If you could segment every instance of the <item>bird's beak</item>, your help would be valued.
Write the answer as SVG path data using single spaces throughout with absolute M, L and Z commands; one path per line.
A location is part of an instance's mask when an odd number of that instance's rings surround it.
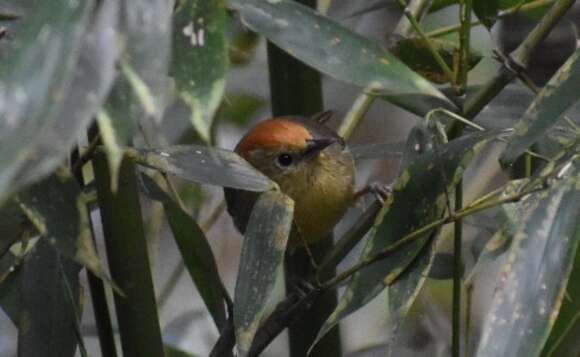
M 317 139 L 311 139 L 307 141 L 307 148 L 303 151 L 302 156 L 305 159 L 310 159 L 316 156 L 323 150 L 334 143 L 339 141 L 335 138 L 321 138 Z

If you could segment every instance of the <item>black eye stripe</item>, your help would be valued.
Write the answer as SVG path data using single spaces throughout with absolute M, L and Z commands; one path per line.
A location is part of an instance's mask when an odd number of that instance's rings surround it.
M 284 153 L 279 155 L 278 154 L 277 160 L 278 164 L 283 167 L 285 167 L 290 166 L 293 162 L 294 161 L 292 156 L 290 154 Z

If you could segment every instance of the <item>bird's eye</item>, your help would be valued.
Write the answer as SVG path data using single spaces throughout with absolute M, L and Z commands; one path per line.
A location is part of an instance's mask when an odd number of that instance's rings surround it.
M 284 153 L 282 154 L 281 154 L 277 157 L 277 161 L 278 165 L 282 167 L 286 167 L 290 166 L 293 162 L 293 158 L 290 154 Z

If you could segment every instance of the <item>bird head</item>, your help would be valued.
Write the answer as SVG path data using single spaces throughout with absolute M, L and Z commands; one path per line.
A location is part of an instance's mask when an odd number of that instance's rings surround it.
M 338 135 L 315 120 L 291 116 L 270 119 L 259 123 L 244 136 L 236 147 L 236 152 L 244 158 L 260 171 L 281 185 L 283 190 L 285 183 L 296 185 L 308 177 L 315 177 L 317 172 L 320 172 L 326 168 L 330 169 L 338 157 L 345 148 L 344 142 Z

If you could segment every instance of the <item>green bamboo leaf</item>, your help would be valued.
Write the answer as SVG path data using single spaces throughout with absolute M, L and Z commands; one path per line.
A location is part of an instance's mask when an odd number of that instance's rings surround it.
M 500 5 L 498 0 L 473 0 L 473 11 L 481 22 L 490 30 L 496 20 Z
M 143 173 L 140 177 L 141 188 L 147 191 L 147 196 L 154 197 L 163 203 L 171 230 L 188 271 L 192 279 L 218 328 L 221 332 L 227 321 L 225 300 L 229 299 L 220 277 L 212 250 L 203 232 L 195 220 L 186 212 L 181 209 L 157 184 L 153 179 Z
M 435 83 L 440 84 L 448 83 L 449 79 L 436 60 L 433 56 L 429 47 L 425 41 L 421 38 L 405 38 L 396 42 L 395 46 L 391 48 L 392 53 L 404 63 L 416 72 Z M 434 47 L 441 57 L 450 68 L 453 68 L 457 58 L 459 58 L 459 46 L 454 42 L 434 38 L 429 39 L 430 45 Z M 468 70 L 474 68 L 482 58 L 482 54 L 470 49 L 467 61 Z
M 161 0 L 134 1 L 125 0 L 104 3 L 103 6 L 117 7 L 117 11 L 123 14 L 115 25 L 117 32 L 116 37 L 122 45 L 121 52 L 122 60 L 120 64 L 121 71 L 108 97 L 104 107 L 97 116 L 101 137 L 104 143 L 111 172 L 111 184 L 115 192 L 118 179 L 118 172 L 122 159 L 122 148 L 128 144 L 136 131 L 141 117 L 144 129 L 149 121 L 160 122 L 166 103 L 169 85 L 167 76 L 170 47 L 171 6 L 168 2 Z
M 192 145 L 190 146 L 174 146 L 162 149 L 150 149 L 128 150 L 127 154 L 136 158 L 139 163 L 158 170 L 167 173 L 195 182 L 254 191 L 266 191 L 277 187 L 275 183 L 254 168 L 242 158 L 232 151 L 216 148 L 210 148 L 203 146 Z
M 27 221 L 24 215 L 17 204 L 12 200 L 6 203 L 0 210 L 0 258 L 5 254 L 13 243 L 20 237 L 22 233 L 28 226 Z
M 479 252 L 474 253 L 475 264 L 463 280 L 470 283 L 483 267 L 494 262 L 500 257 L 508 253 L 513 241 L 513 237 L 521 219 L 521 215 L 522 211 L 521 206 L 522 202 L 503 204 L 500 209 L 500 214 L 496 217 L 499 227 Z M 528 179 L 522 179 L 520 180 L 512 180 L 505 185 L 504 194 L 508 194 L 520 188 Z
M 242 249 L 240 265 L 235 291 L 234 320 L 238 350 L 241 356 L 245 356 L 249 351 L 255 334 L 260 325 L 268 316 L 283 295 L 284 279 L 284 259 L 286 246 L 292 223 L 294 206 L 294 202 L 288 197 L 278 191 L 271 191 L 262 194 L 253 208 L 248 224 Z
M 224 295 L 226 291 L 221 282 L 214 256 L 202 230 L 188 213 L 184 211 L 172 201 L 164 204 L 170 226 L 179 249 L 189 273 L 200 293 L 205 303 L 217 326 L 220 331 L 226 325 L 227 321 L 225 301 L 226 297 Z
M 171 44 L 170 36 L 172 8 L 171 3 L 163 0 L 122 0 L 123 15 L 120 19 L 121 36 L 124 44 L 123 65 L 126 66 L 123 70 L 126 79 L 129 83 L 133 92 L 133 100 L 139 103 L 143 112 L 159 122 L 166 106 L 168 83 L 166 75 L 168 68 L 168 63 L 170 58 Z M 131 73 L 126 73 L 127 67 Z M 132 120 L 127 117 L 123 120 Z
M 174 17 L 173 30 L 173 60 L 171 64 L 171 72 L 180 98 L 190 107 L 192 124 L 202 138 L 207 142 L 210 138 L 210 130 L 214 115 L 221 101 L 225 86 L 225 76 L 228 65 L 228 57 L 225 40 L 225 9 L 222 1 L 196 0 L 183 0 L 178 2 Z
M 394 350 L 400 339 L 396 339 L 398 333 L 410 309 L 415 301 L 428 277 L 429 277 L 435 262 L 436 239 L 432 238 L 431 240 L 408 266 L 405 270 L 389 288 L 388 295 L 388 300 L 389 318 L 387 331 L 387 335 L 390 340 L 388 347 L 389 354 Z
M 390 53 L 379 45 L 355 33 L 343 26 L 305 6 L 290 0 L 267 1 L 257 0 L 229 0 L 230 5 L 239 11 L 243 21 L 250 27 L 293 56 L 316 69 L 338 80 L 366 88 L 372 88 L 387 99 L 416 113 L 423 114 L 437 106 L 453 106 L 442 93 L 426 80 L 411 70 Z
M 563 117 L 567 110 L 580 101 L 580 91 L 578 91 L 578 83 L 580 83 L 580 48 L 559 69 L 541 91 L 520 120 L 515 126 L 515 131 L 503 153 L 500 158 L 500 162 L 505 165 L 511 164 L 527 149 L 542 137 L 546 131 L 554 126 Z
M 20 322 L 19 320 L 22 307 L 22 299 L 20 287 L 19 268 L 16 264 L 17 258 L 11 253 L 9 252 L 0 258 L 0 307 L 16 327 L 18 327 Z
M 432 233 L 429 238 L 425 237 L 426 240 L 430 239 L 421 250 L 417 251 L 417 256 L 404 267 L 402 271 L 390 287 L 388 292 L 389 294 L 388 304 L 389 312 L 389 326 L 387 334 L 390 340 L 388 351 L 389 355 L 397 343 L 396 336 L 409 310 L 413 304 L 429 274 L 434 260 L 436 240 L 434 236 L 437 233 Z M 428 120 L 412 129 L 407 139 L 401 162 L 401 166 L 402 170 L 406 170 L 410 164 L 419 158 L 425 151 L 434 149 L 436 145 L 440 145 L 446 140 L 446 136 L 441 132 L 437 132 L 437 122 L 433 123 Z M 439 212 L 434 214 L 440 216 L 443 212 L 443 207 L 438 207 Z
M 482 337 L 476 356 L 510 357 L 539 355 L 553 325 L 565 295 L 565 289 L 574 260 L 580 238 L 580 227 L 578 217 L 580 210 L 580 166 L 571 162 L 567 169 L 560 172 L 559 178 L 553 181 L 550 189 L 537 194 L 538 197 L 529 204 L 522 204 L 523 217 L 517 230 L 505 264 L 500 274 L 501 278 L 494 292 L 491 306 L 484 323 Z
M 563 356 L 576 356 L 580 354 L 580 345 L 577 338 L 580 334 L 580 284 L 577 283 L 580 279 L 580 250 L 577 248 L 576 256 L 566 289 L 565 296 L 563 303 L 548 339 L 542 351 L 542 356 L 548 357 Z M 575 236 L 580 235 L 580 227 L 577 226 Z
M 77 348 L 75 307 L 71 306 L 70 295 L 67 290 L 72 292 L 75 304 L 80 304 L 80 295 L 79 276 L 80 266 L 64 257 L 46 240 L 40 239 L 25 262 L 19 274 L 20 292 L 22 300 L 19 320 L 18 357 L 34 357 L 38 356 L 55 357 L 73 357 Z
M 86 202 L 75 179 L 67 171 L 59 170 L 54 174 L 31 186 L 26 190 L 19 194 L 18 199 L 21 208 L 27 217 L 41 234 L 42 238 L 58 249 L 60 253 L 84 266 L 97 276 L 109 282 L 110 280 L 104 270 L 100 260 L 93 245 Z
M 16 34 L 8 57 L 0 70 L 0 111 L 0 202 L 16 190 L 39 179 L 55 169 L 70 152 L 71 147 L 86 128 L 110 87 L 115 71 L 114 41 L 110 39 L 111 29 L 102 25 L 100 17 L 89 25 L 93 1 L 87 0 L 73 1 L 57 0 L 49 2 L 38 2 L 35 8 L 22 17 L 23 23 Z
M 507 223 L 505 226 L 495 232 L 493 236 L 486 243 L 482 251 L 476 259 L 476 263 L 465 278 L 465 281 L 472 281 L 481 268 L 497 260 L 501 256 L 507 253 L 513 241 L 513 234 L 508 227 Z
M 412 148 L 421 150 L 422 154 L 415 157 L 404 168 L 393 186 L 393 192 L 386 202 L 375 223 L 374 233 L 368 241 L 360 260 L 363 260 L 380 252 L 406 235 L 440 217 L 446 207 L 446 192 L 453 192 L 453 188 L 460 178 L 473 157 L 486 142 L 496 137 L 497 133 L 489 132 L 464 136 L 434 149 L 432 141 L 423 141 L 429 144 L 423 148 L 412 146 Z M 430 235 L 427 234 L 389 257 L 364 268 L 355 274 L 342 297 L 336 309 L 328 319 L 319 334 L 319 338 L 343 318 L 366 304 L 400 276 L 424 247 Z

